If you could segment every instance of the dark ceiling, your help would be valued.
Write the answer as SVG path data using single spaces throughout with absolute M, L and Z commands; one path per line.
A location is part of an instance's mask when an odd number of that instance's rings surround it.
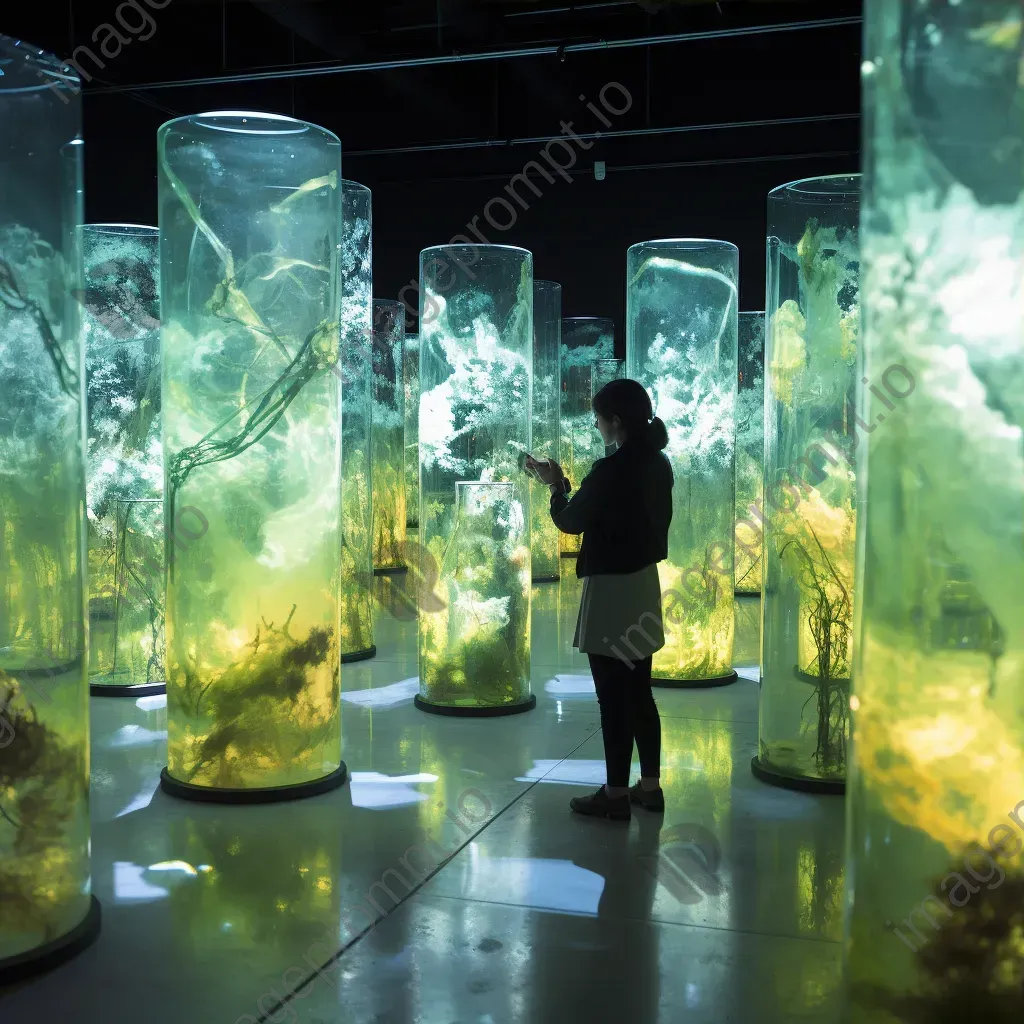
M 349 156 L 492 148 L 550 137 L 564 118 L 592 131 L 600 128 L 578 97 L 596 98 L 605 82 L 621 82 L 635 102 L 611 131 L 617 141 L 688 134 L 685 150 L 704 148 L 692 136 L 734 130 L 759 138 L 759 120 L 787 127 L 797 118 L 799 137 L 816 137 L 823 127 L 856 115 L 860 3 L 849 0 L 770 2 L 751 0 L 606 0 L 565 5 L 521 0 L 291 0 L 128 0 L 69 0 L 56 3 L 20 4 L 4 16 L 5 29 L 75 61 L 87 77 L 88 113 L 120 116 L 128 103 L 148 106 L 157 120 L 205 106 L 262 106 L 318 121 L 337 131 Z M 434 165 L 419 159 L 418 174 Z
M 567 125 L 584 139 L 567 174 L 576 182 L 502 239 L 549 253 L 606 223 L 609 254 L 640 238 L 717 230 L 751 252 L 747 289 L 755 303 L 763 274 L 763 196 L 768 187 L 794 177 L 856 168 L 859 148 L 860 1 L 856 0 L 613 0 L 568 4 L 539 0 L 299 0 L 290 3 L 259 0 L 45 0 L 7 5 L 2 30 L 74 59 L 88 76 L 85 89 L 88 218 L 152 221 L 155 217 L 154 131 L 168 118 L 209 109 L 263 109 L 293 115 L 329 127 L 342 139 L 344 174 L 374 188 L 378 275 L 388 291 L 409 279 L 418 248 L 448 239 Z M 629 106 L 604 123 L 594 114 L 604 87 L 611 107 Z M 608 178 L 595 191 L 594 162 L 605 161 Z M 569 271 L 557 266 L 537 270 L 550 276 Z

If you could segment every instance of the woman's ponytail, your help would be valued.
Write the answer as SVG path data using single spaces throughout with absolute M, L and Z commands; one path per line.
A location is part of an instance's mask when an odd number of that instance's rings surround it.
M 666 426 L 660 418 L 656 416 L 646 425 L 647 443 L 656 450 L 664 450 L 668 444 L 669 438 Z

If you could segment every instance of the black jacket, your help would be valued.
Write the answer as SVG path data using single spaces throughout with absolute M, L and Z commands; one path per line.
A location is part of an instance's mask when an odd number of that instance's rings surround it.
M 672 515 L 673 474 L 669 461 L 660 451 L 638 442 L 627 441 L 613 455 L 597 460 L 571 499 L 560 493 L 552 494 L 550 508 L 553 522 L 562 533 L 583 535 L 577 566 L 577 576 L 632 573 L 665 559 L 668 551 L 668 530 Z

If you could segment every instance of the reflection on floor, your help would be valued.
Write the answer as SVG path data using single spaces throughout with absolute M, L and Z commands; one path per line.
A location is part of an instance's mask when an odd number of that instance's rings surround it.
M 320 1024 L 614 1021 L 770 1024 L 838 1021 L 843 832 L 842 801 L 776 790 L 754 781 L 748 765 L 757 745 L 757 599 L 747 599 L 738 612 L 739 683 L 707 691 L 657 691 L 664 720 L 664 778 L 668 807 L 663 819 L 638 811 L 629 827 L 582 819 L 568 813 L 568 799 L 604 782 L 596 704 L 585 658 L 569 650 L 579 593 L 576 579 L 535 587 L 533 646 L 535 711 L 499 720 L 456 720 L 416 711 L 415 627 L 382 578 L 376 660 L 344 667 L 344 751 L 352 784 L 315 799 L 266 807 L 210 807 L 173 800 L 157 790 L 158 771 L 165 762 L 165 699 L 92 699 L 94 888 L 105 910 L 102 939 L 71 964 L 4 994 L 4 1024 L 51 1020 L 111 1024 L 245 1024 L 294 1021 Z

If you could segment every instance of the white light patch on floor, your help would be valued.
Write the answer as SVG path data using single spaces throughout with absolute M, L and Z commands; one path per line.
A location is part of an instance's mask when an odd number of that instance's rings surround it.
M 428 800 L 428 794 L 422 793 L 412 788 L 413 784 L 432 783 L 437 782 L 438 776 L 426 773 L 394 777 L 375 772 L 351 772 L 350 777 L 351 798 L 353 806 L 371 809 L 383 809 L 420 803 Z
M 354 705 L 372 709 L 398 706 L 412 701 L 415 696 L 419 691 L 419 677 L 411 677 L 382 687 L 344 692 L 340 695 L 342 700 Z
M 138 747 L 156 744 L 166 744 L 168 735 L 167 730 L 151 730 L 139 725 L 131 724 L 120 728 L 108 739 L 103 741 L 103 745 L 110 749 Z
M 525 776 L 516 778 L 516 782 L 537 782 L 586 785 L 591 786 L 604 784 L 606 775 L 604 760 L 535 760 L 534 765 Z
M 563 699 L 596 696 L 594 681 L 591 675 L 559 674 L 544 683 L 544 688 L 546 692 L 554 697 Z
M 156 791 L 159 787 L 160 781 L 158 776 L 157 778 L 149 780 L 143 785 L 128 805 L 116 814 L 114 818 L 119 818 L 149 806 Z
M 150 884 L 143 876 L 150 868 L 130 862 L 114 862 L 113 867 L 114 899 L 119 903 L 153 902 L 167 897 L 170 891 L 163 887 Z
M 474 886 L 487 887 L 488 875 L 495 886 L 499 884 L 513 904 L 569 913 L 596 914 L 606 878 L 566 859 L 482 857 L 473 859 Z
M 167 700 L 166 694 L 159 694 L 140 697 L 135 703 L 140 710 L 149 711 L 154 711 L 166 708 Z

